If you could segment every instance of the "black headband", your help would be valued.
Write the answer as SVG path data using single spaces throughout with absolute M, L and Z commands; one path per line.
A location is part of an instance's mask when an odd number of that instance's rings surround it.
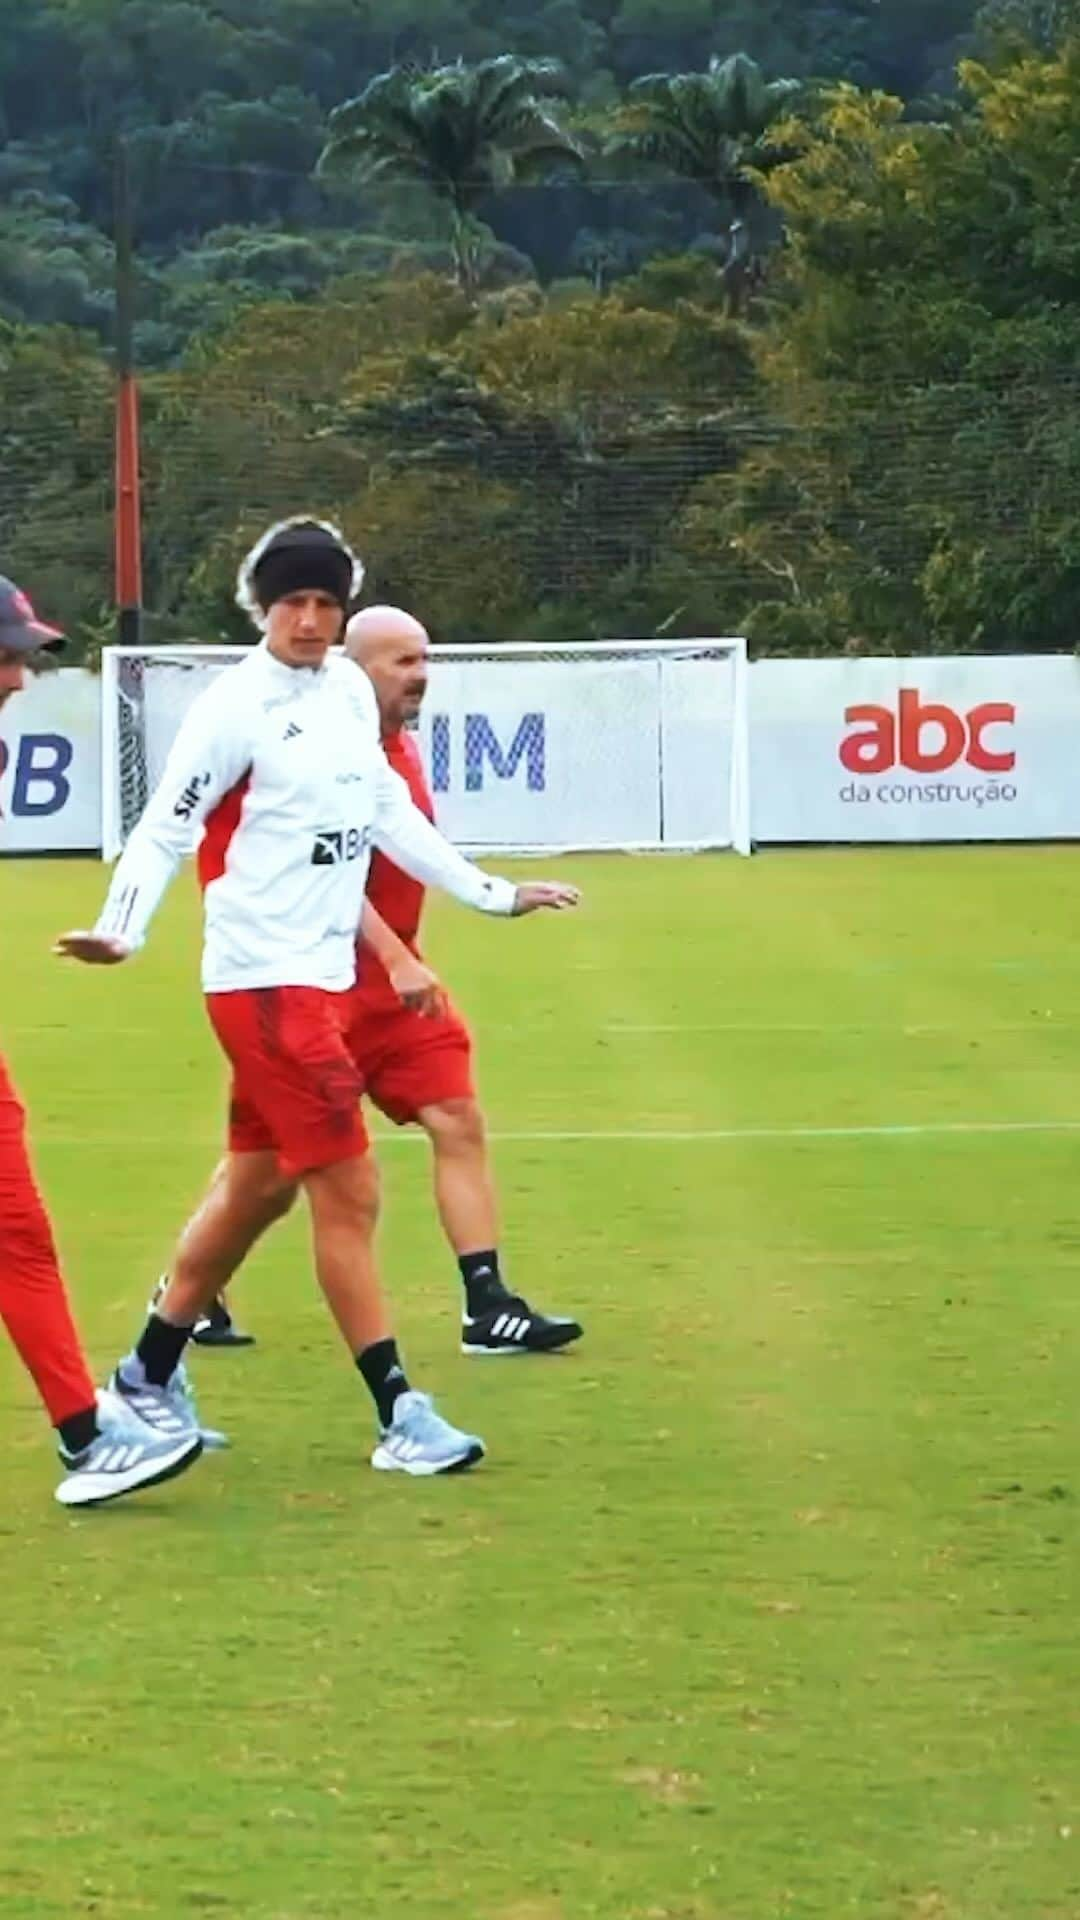
M 318 527 L 288 528 L 277 536 L 260 557 L 253 571 L 254 595 L 264 613 L 277 601 L 290 594 L 303 591 L 322 591 L 328 593 L 346 612 L 352 592 L 353 574 L 352 558 L 334 535 Z

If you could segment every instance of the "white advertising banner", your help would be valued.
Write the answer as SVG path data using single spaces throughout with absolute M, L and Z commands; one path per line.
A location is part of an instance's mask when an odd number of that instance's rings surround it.
M 757 844 L 1080 838 L 1080 660 L 1070 656 L 972 657 L 757 662 L 750 670 L 752 833 Z M 442 828 L 465 846 L 592 844 L 617 847 L 722 837 L 727 820 L 732 730 L 729 675 L 712 664 L 684 661 L 661 673 L 656 661 L 619 661 L 615 672 L 608 664 L 520 661 L 492 676 L 463 661 L 435 663 L 420 736 Z M 39 678 L 0 710 L 0 853 L 92 850 L 101 844 L 100 680 L 86 671 L 66 670 Z
M 26 690 L 12 697 L 0 710 L 0 853 L 93 850 L 101 845 L 100 679 L 80 669 L 66 669 L 27 679 Z
M 498 662 L 433 658 L 419 738 L 442 830 L 461 847 L 619 847 L 718 842 L 730 839 L 733 678 L 729 665 L 717 660 L 638 658 Z
M 1080 838 L 1080 659 L 1059 656 L 969 657 L 758 662 L 751 668 L 751 807 L 755 842 L 861 842 Z
M 464 648 L 433 652 L 418 737 L 442 830 L 467 850 L 611 849 L 738 844 L 749 851 L 745 662 L 739 647 L 723 642 L 602 644 L 583 657 L 538 658 L 530 647 L 496 649 L 480 654 Z M 104 842 L 112 857 L 156 783 L 183 716 L 202 689 L 246 658 L 246 649 L 189 647 L 108 651 L 103 660 L 106 774 Z

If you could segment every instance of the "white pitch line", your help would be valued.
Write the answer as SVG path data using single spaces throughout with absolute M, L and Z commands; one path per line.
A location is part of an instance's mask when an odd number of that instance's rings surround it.
M 964 1025 L 957 1023 L 944 1024 L 822 1023 L 734 1023 L 606 1024 L 599 1029 L 604 1034 L 618 1036 L 697 1034 L 808 1035 L 849 1036 L 859 1037 L 874 1034 L 908 1037 L 957 1035 L 963 1037 L 1048 1031 L 1072 1032 L 1077 1030 L 1076 1023 L 1060 1021 L 1049 1013 L 1042 1018 L 1020 1022 Z
M 983 1136 L 1080 1132 L 1080 1120 L 1005 1122 L 953 1122 L 881 1125 L 762 1127 L 681 1130 L 667 1129 L 552 1131 L 494 1131 L 488 1135 L 493 1142 L 608 1143 L 627 1143 L 631 1142 L 688 1144 L 757 1141 L 860 1139 L 892 1139 L 946 1136 Z M 378 1145 L 400 1136 L 378 1135 Z

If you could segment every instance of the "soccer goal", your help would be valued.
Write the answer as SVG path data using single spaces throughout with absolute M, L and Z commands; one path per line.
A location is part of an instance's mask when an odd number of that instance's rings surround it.
M 443 832 L 466 850 L 527 854 L 566 851 L 691 851 L 722 848 L 751 852 L 747 652 L 743 639 L 433 647 L 429 686 L 418 732 Z M 114 858 L 147 804 L 187 706 L 211 679 L 245 657 L 248 648 L 191 644 L 140 649 L 113 647 L 103 651 L 102 841 L 104 858 Z

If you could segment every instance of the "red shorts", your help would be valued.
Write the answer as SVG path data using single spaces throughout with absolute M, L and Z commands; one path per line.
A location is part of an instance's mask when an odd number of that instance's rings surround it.
M 348 1038 L 351 1055 L 363 1078 L 365 1094 L 397 1126 L 414 1122 L 423 1108 L 453 1100 L 474 1100 L 471 1035 L 463 1020 L 451 1005 L 441 1018 L 430 1018 L 398 1003 L 389 1006 L 385 998 L 369 995 L 359 988 L 354 995 Z
M 222 1029 L 220 1009 L 228 1002 L 253 1002 L 262 996 L 254 992 L 209 996 L 208 1003 L 216 1032 L 234 1065 L 228 1143 L 234 1153 L 276 1150 L 285 1176 L 366 1150 L 368 1140 L 357 1105 L 364 1093 L 397 1125 L 413 1122 L 425 1106 L 475 1098 L 470 1033 L 452 1007 L 443 1018 L 431 1019 L 405 1007 L 355 990 L 347 995 L 322 994 L 313 989 L 283 988 L 263 991 L 287 997 L 289 1003 L 301 996 L 331 1004 L 339 1065 L 342 1055 L 347 1069 L 339 1081 L 343 1097 L 346 1090 L 359 1143 L 312 1155 L 311 1147 L 317 1139 L 327 1145 L 339 1138 L 326 1116 L 317 1123 L 314 1114 L 300 1124 L 297 1091 L 283 1092 L 280 1118 L 271 1111 L 265 1094 L 260 1098 L 254 1066 L 242 1072 L 234 1046 Z M 295 1027 L 309 1051 L 312 1046 L 312 1029 L 305 1029 L 298 1007 Z M 289 1145 L 283 1150 L 283 1129 L 290 1126 Z M 227 1006 L 225 1017 L 231 1023 L 236 1016 Z M 305 1137 L 310 1143 L 306 1149 L 298 1146 Z
M 233 1068 L 228 1141 L 232 1151 L 275 1150 L 282 1176 L 293 1180 L 305 1172 L 365 1153 L 370 1145 L 358 1105 L 363 1083 L 346 1039 L 353 996 L 351 991 L 333 993 L 312 987 L 282 986 L 207 995 L 210 1022 Z

